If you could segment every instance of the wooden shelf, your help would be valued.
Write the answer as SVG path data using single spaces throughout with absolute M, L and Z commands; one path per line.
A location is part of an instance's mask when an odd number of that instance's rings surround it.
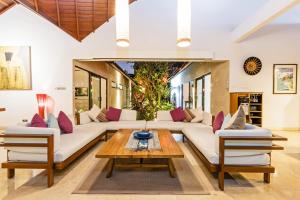
M 5 108 L 0 108 L 0 112 L 2 112 L 6 110 Z
M 233 92 L 235 93 L 230 93 L 230 112 L 232 115 L 236 112 L 238 108 L 241 103 L 248 103 L 249 107 L 248 108 L 247 123 L 252 123 L 253 125 L 260 126 L 261 128 L 262 124 L 263 112 L 262 113 L 263 107 L 263 93 L 261 92 Z

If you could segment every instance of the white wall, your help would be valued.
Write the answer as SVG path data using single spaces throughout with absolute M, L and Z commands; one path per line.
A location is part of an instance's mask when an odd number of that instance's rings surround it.
M 130 10 L 131 18 L 130 22 L 131 46 L 127 49 L 117 48 L 115 44 L 115 33 L 114 18 L 85 39 L 81 44 L 50 23 L 34 14 L 21 6 L 17 6 L 0 16 L 0 45 L 30 45 L 32 49 L 32 65 L 33 91 L 0 91 L 0 106 L 6 107 L 8 111 L 0 114 L 0 126 L 17 122 L 24 118 L 29 119 L 36 110 L 36 101 L 34 95 L 38 92 L 45 92 L 55 98 L 57 107 L 56 111 L 62 109 L 69 113 L 72 112 L 72 59 L 77 58 L 113 57 L 176 58 L 193 58 L 208 57 L 213 54 L 216 60 L 230 60 L 230 91 L 264 91 L 264 126 L 274 128 L 300 128 L 300 115 L 299 90 L 297 95 L 272 95 L 272 70 L 275 63 L 300 63 L 299 53 L 300 49 L 300 27 L 293 27 L 276 25 L 265 28 L 253 37 L 242 43 L 236 44 L 231 41 L 230 33 L 233 25 L 210 26 L 209 17 L 204 20 L 199 20 L 201 13 L 198 9 L 198 1 L 193 0 L 192 41 L 192 47 L 183 50 L 176 47 L 176 5 L 173 0 L 150 0 L 152 1 L 142 0 L 132 4 Z M 246 75 L 242 68 L 243 61 L 250 56 L 256 56 L 262 59 L 263 65 L 262 71 L 257 75 L 253 77 Z M 68 88 L 63 91 L 54 90 L 58 85 Z M 206 22 L 208 26 L 200 24 Z M 214 19 L 211 23 L 218 21 Z

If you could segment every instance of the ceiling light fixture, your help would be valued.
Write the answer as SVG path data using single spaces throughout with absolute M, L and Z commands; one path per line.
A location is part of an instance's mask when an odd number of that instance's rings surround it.
M 177 0 L 177 46 L 180 47 L 186 47 L 190 46 L 191 42 L 191 0 Z
M 118 46 L 123 47 L 127 47 L 130 45 L 129 38 L 129 0 L 115 0 L 115 4 L 116 22 L 116 42 Z

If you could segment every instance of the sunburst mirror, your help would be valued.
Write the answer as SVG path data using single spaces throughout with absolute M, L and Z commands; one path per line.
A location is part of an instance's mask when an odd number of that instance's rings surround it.
M 244 63 L 244 71 L 249 75 L 255 75 L 259 73 L 262 67 L 262 63 L 260 59 L 256 57 L 249 57 Z

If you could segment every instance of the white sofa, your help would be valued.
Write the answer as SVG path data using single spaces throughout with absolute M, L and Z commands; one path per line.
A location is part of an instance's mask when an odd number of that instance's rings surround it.
M 271 131 L 248 124 L 247 124 L 245 130 L 220 130 L 213 133 L 212 127 L 198 128 L 184 128 L 182 131 L 185 136 L 190 140 L 205 157 L 211 164 L 219 164 L 219 136 L 236 136 L 245 137 L 249 136 L 268 137 L 272 137 Z M 254 165 L 270 165 L 270 155 L 269 157 L 270 150 L 266 151 L 260 150 L 249 151 L 235 150 L 225 150 L 225 165 L 243 165 L 247 166 Z M 253 141 L 249 142 L 245 141 L 237 141 L 233 142 L 226 142 L 226 145 L 245 146 L 271 146 L 273 142 L 267 141 Z
M 283 150 L 283 147 L 272 144 L 272 141 L 286 141 L 287 139 L 280 136 L 273 135 L 270 130 L 247 124 L 245 129 L 241 130 L 219 130 L 213 133 L 212 127 L 201 127 L 203 128 L 194 127 L 184 128 L 182 131 L 184 135 L 188 140 L 188 142 L 210 172 L 218 172 L 219 188 L 224 191 L 224 174 L 227 172 L 241 172 L 264 173 L 264 183 L 270 183 L 270 174 L 275 172 L 275 168 L 271 164 L 271 150 Z

